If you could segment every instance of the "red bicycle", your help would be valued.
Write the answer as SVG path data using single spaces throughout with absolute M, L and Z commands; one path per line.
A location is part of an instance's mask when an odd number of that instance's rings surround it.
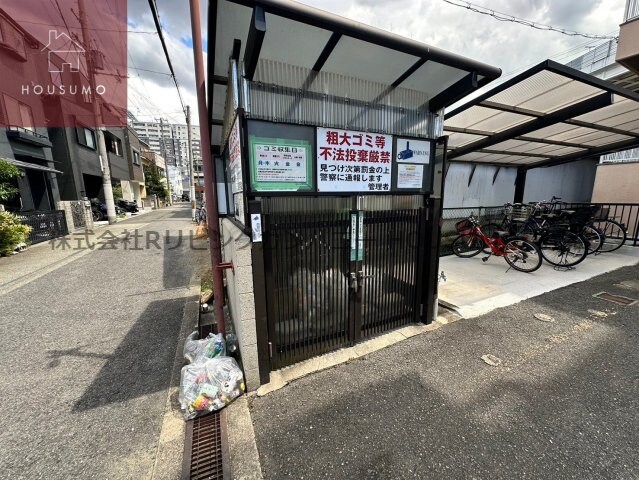
M 539 247 L 522 236 L 508 236 L 507 232 L 495 231 L 490 238 L 482 232 L 481 226 L 472 214 L 466 219 L 456 223 L 456 228 L 459 235 L 452 243 L 452 250 L 455 255 L 462 258 L 474 257 L 487 248 L 491 249 L 487 257 L 481 259 L 485 262 L 493 255 L 503 257 L 510 267 L 522 272 L 529 273 L 536 271 L 542 265 L 542 256 Z

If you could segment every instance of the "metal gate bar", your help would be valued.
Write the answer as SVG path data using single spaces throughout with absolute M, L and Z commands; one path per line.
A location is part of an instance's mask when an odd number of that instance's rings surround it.
M 416 278 L 417 248 L 420 225 L 419 210 L 399 210 L 394 211 L 367 212 L 364 223 L 366 231 L 365 243 L 364 274 L 366 278 L 364 285 L 362 333 L 364 337 L 382 333 L 416 320 Z
M 342 207 L 332 211 L 294 212 L 274 212 L 264 215 L 264 242 L 269 338 L 271 345 L 271 369 L 278 369 L 341 347 L 351 345 L 356 341 L 417 321 L 417 268 L 421 210 L 413 208 L 397 210 L 388 209 L 364 212 L 364 247 L 362 260 L 351 260 L 351 236 L 359 232 L 350 232 L 352 212 Z M 356 276 L 358 282 L 352 282 L 351 275 Z
M 269 323 L 272 341 L 273 368 L 280 368 L 348 344 L 348 287 L 347 280 L 349 251 L 344 247 L 349 225 L 348 212 L 318 212 L 313 215 L 313 220 L 309 220 L 307 215 L 291 214 L 272 214 L 266 216 L 265 247 L 270 258 L 265 264 L 272 285 L 267 284 L 267 302 L 271 302 Z

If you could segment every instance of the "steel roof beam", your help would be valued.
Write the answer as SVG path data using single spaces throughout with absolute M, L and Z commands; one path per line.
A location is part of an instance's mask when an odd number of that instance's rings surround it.
M 477 72 L 472 72 L 436 95 L 420 108 L 428 107 L 429 111 L 432 113 L 436 113 L 443 108 L 453 104 L 472 92 L 479 88 L 478 76 Z
M 534 158 L 545 158 L 543 159 L 556 158 L 552 155 L 541 154 L 529 153 L 510 151 L 497 150 L 487 149 L 482 149 L 478 150 L 475 150 L 475 152 L 490 154 L 497 155 L 518 156 L 522 156 Z
M 559 141 L 547 139 L 536 138 L 527 136 L 521 136 L 513 138 L 515 140 L 545 144 L 576 148 L 587 149 L 592 147 L 588 145 L 569 142 Z
M 342 36 L 340 33 L 333 32 L 323 49 L 315 63 L 312 69 L 315 72 L 320 72 L 326 62 L 337 45 L 339 41 Z
M 527 167 L 531 168 L 548 167 L 562 164 L 581 159 L 585 160 L 603 155 L 633 148 L 639 146 L 639 139 L 635 138 L 633 139 L 602 146 L 589 148 L 587 152 L 579 152 L 557 157 L 553 159 L 532 164 Z
M 262 46 L 266 31 L 265 13 L 264 8 L 260 5 L 255 5 L 253 11 L 244 54 L 244 66 L 245 70 L 244 75 L 247 80 L 252 81 L 257 67 Z
M 613 102 L 613 95 L 606 92 L 578 103 L 551 113 L 544 116 L 516 126 L 460 148 L 450 153 L 449 158 L 454 158 L 476 150 L 486 148 L 504 141 L 509 140 L 515 137 L 521 136 L 557 123 L 560 123 L 568 119 L 611 105 Z
M 480 136 L 491 136 L 495 134 L 495 132 L 480 130 L 464 128 L 453 127 L 445 124 L 443 129 L 450 132 L 468 134 Z
M 223 76 L 218 75 L 214 75 L 213 78 L 213 84 L 218 85 L 224 85 L 224 86 L 228 84 L 228 78 Z
M 416 71 L 428 61 L 428 58 L 421 58 L 410 67 L 399 77 L 391 84 L 392 89 L 396 88 L 407 79 Z
M 573 119 L 569 119 L 571 120 L 566 120 L 562 123 L 593 129 L 621 135 L 629 136 L 639 138 L 639 133 L 618 129 L 613 127 L 609 127 L 597 124 Z
M 513 113 L 523 115 L 534 117 L 542 117 L 546 114 L 536 111 L 515 106 L 506 105 L 501 103 L 489 101 L 483 101 L 476 105 L 479 106 L 509 113 Z
M 298 3 L 285 0 L 228 0 L 229 2 L 249 7 L 262 6 L 267 13 L 271 14 L 340 34 L 420 58 L 425 58 L 455 68 L 469 72 L 475 71 L 491 80 L 498 78 L 502 74 L 501 69 L 413 40 L 320 10 Z

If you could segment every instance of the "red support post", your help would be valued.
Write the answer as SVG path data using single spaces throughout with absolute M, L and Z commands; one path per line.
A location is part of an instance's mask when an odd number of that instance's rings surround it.
M 200 6 L 200 0 L 190 0 L 192 35 L 197 96 L 204 178 L 207 216 L 207 222 L 213 281 L 214 303 L 214 311 L 218 332 L 225 335 L 225 327 L 223 305 L 224 301 L 222 271 L 219 267 L 221 263 L 220 232 L 217 199 L 217 184 L 211 156 L 211 146 L 209 124 L 209 116 L 206 103 L 206 94 L 204 68 Z

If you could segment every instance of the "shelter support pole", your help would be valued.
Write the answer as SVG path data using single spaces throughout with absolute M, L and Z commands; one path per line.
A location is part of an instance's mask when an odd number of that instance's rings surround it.
M 444 198 L 444 173 L 447 162 L 446 154 L 448 137 L 443 137 L 437 140 L 434 162 L 433 192 L 428 201 L 425 246 L 425 255 L 423 268 L 424 276 L 422 300 L 424 307 L 422 321 L 428 324 L 437 319 L 438 311 L 439 252 L 440 248 L 442 210 Z
M 214 298 L 214 311 L 218 332 L 225 335 L 225 327 L 223 306 L 224 300 L 222 271 L 219 267 L 221 261 L 220 238 L 220 229 L 217 199 L 218 201 L 216 176 L 212 163 L 210 130 L 209 125 L 209 116 L 206 103 L 206 93 L 203 55 L 200 4 L 200 0 L 190 0 L 192 36 L 196 85 L 203 165 L 205 183 L 204 187 L 207 215 L 207 223 L 212 270 Z
M 268 315 L 266 276 L 264 256 L 264 245 L 261 240 L 260 242 L 251 242 L 251 252 L 253 271 L 253 286 L 256 316 L 256 329 L 260 383 L 265 384 L 270 381 L 270 372 L 271 368 L 269 346 Z M 261 217 L 261 201 L 252 200 L 248 202 L 248 209 L 251 216 L 258 215 Z M 265 222 L 262 222 L 263 227 Z
M 528 169 L 525 167 L 518 167 L 515 182 L 515 190 L 514 194 L 513 203 L 523 203 L 526 182 L 526 178 Z

